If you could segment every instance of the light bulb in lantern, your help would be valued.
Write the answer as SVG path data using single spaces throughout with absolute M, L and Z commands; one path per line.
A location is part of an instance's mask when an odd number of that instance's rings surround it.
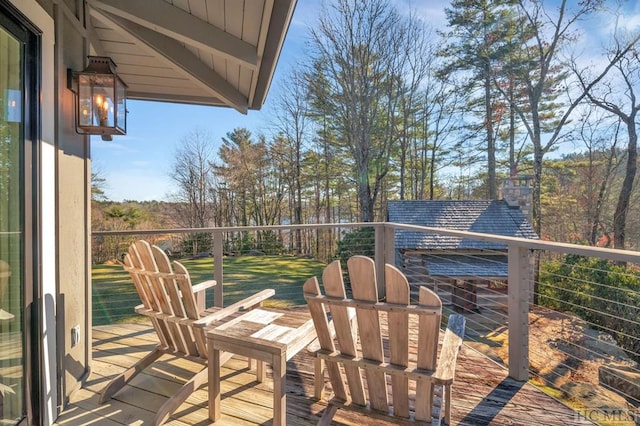
M 99 121 L 99 126 L 107 126 L 107 113 L 109 106 L 108 101 L 100 95 L 96 95 L 94 100 L 96 107 L 96 114 Z
M 108 114 L 110 106 L 108 101 L 105 100 L 102 105 L 102 116 L 104 121 L 106 122 L 108 118 Z

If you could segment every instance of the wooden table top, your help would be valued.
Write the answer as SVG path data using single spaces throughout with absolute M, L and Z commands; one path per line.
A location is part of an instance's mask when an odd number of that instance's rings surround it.
M 314 326 L 308 311 L 302 311 L 298 312 L 273 309 L 258 308 L 247 312 L 228 322 L 207 331 L 207 336 L 215 341 L 251 348 L 267 352 L 285 354 L 287 361 L 316 338 Z

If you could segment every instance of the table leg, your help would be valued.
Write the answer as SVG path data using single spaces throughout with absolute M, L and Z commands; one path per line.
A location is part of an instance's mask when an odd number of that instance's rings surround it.
M 280 355 L 274 355 L 272 363 L 274 386 L 274 415 L 273 426 L 284 426 L 286 423 L 286 358 L 284 353 Z
M 259 383 L 263 383 L 265 381 L 266 375 L 265 362 L 260 360 L 257 360 L 256 371 L 256 379 Z
M 220 380 L 220 351 L 213 349 L 213 344 L 209 343 L 209 418 L 214 422 L 219 420 L 221 412 L 220 407 L 220 402 L 221 398 L 220 395 L 221 391 Z

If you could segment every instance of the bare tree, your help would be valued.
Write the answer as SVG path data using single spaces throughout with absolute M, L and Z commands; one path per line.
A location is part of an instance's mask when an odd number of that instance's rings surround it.
M 283 165 L 283 169 L 287 171 L 285 175 L 290 189 L 294 213 L 292 223 L 297 224 L 303 223 L 302 210 L 302 163 L 307 135 L 307 126 L 309 118 L 309 88 L 308 81 L 302 71 L 292 71 L 289 75 L 277 101 L 277 117 L 278 129 L 284 143 L 280 145 L 282 149 L 277 151 L 277 159 Z M 299 255 L 302 251 L 302 230 L 298 229 L 295 233 L 295 252 Z
M 332 118 L 337 123 L 336 131 L 345 144 L 354 164 L 353 173 L 357 189 L 361 221 L 374 221 L 374 207 L 382 186 L 382 182 L 389 170 L 390 158 L 398 137 L 396 126 L 403 85 L 402 67 L 404 63 L 403 56 L 412 53 L 405 50 L 406 27 L 401 17 L 386 0 L 335 0 L 331 8 L 322 12 L 317 27 L 311 31 L 313 49 L 317 51 L 316 63 L 322 68 L 317 71 L 326 79 L 327 87 L 325 93 L 332 98 Z
M 422 133 L 421 138 L 422 142 L 419 172 L 417 183 L 416 199 L 422 199 L 427 198 L 431 200 L 435 199 L 436 181 L 437 171 L 452 164 L 454 160 L 450 158 L 448 146 L 450 141 L 450 136 L 458 129 L 461 109 L 459 105 L 463 98 L 460 92 L 451 87 L 448 82 L 433 78 L 429 78 L 426 83 L 424 103 L 424 108 L 422 112 Z M 424 185 L 428 178 L 428 194 Z
M 404 84 L 403 95 L 400 99 L 400 125 L 399 146 L 400 150 L 399 161 L 400 200 L 405 199 L 407 191 L 406 187 L 408 183 L 415 187 L 411 174 L 407 169 L 411 167 L 412 142 L 415 142 L 424 122 L 420 116 L 421 110 L 428 107 L 422 104 L 423 96 L 419 89 L 429 84 L 435 73 L 437 42 L 431 31 L 420 21 L 411 15 L 406 23 L 406 35 L 403 50 L 413 54 L 401 55 L 404 61 L 403 68 Z
M 605 203 L 611 190 L 610 186 L 620 161 L 617 148 L 620 134 L 620 121 L 612 123 L 608 113 L 598 115 L 596 109 L 593 107 L 588 109 L 580 121 L 579 139 L 585 144 L 587 160 L 586 175 L 582 183 L 587 186 L 585 191 L 579 191 L 578 196 L 584 199 L 584 210 L 587 220 L 586 232 L 587 240 L 590 245 L 596 245 L 601 234 L 609 240 L 609 235 L 603 217 L 605 213 Z
M 626 164 L 623 182 L 619 193 L 613 221 L 614 235 L 614 248 L 625 249 L 626 231 L 626 222 L 635 179 L 637 172 L 637 146 L 638 142 L 637 125 L 637 117 L 640 107 L 636 92 L 640 81 L 640 50 L 636 45 L 639 36 L 634 39 L 622 41 L 616 37 L 613 47 L 608 51 L 608 56 L 613 65 L 615 72 L 611 74 L 607 80 L 600 81 L 598 85 L 588 88 L 581 73 L 577 72 L 580 82 L 587 94 L 589 101 L 598 107 L 616 116 L 626 128 L 627 137 L 626 158 Z
M 533 146 L 533 164 L 534 174 L 533 203 L 534 229 L 541 235 L 541 187 L 543 164 L 543 158 L 562 138 L 564 129 L 576 107 L 582 102 L 587 94 L 633 46 L 638 39 L 633 40 L 609 57 L 609 62 L 591 82 L 585 82 L 583 89 L 569 97 L 563 105 L 558 103 L 558 96 L 566 82 L 568 67 L 560 61 L 563 50 L 573 40 L 575 28 L 579 21 L 593 12 L 601 5 L 602 0 L 586 0 L 578 3 L 572 10 L 566 0 L 560 0 L 555 12 L 547 11 L 541 0 L 518 0 L 519 9 L 527 24 L 522 26 L 528 33 L 520 36 L 523 44 L 521 62 L 522 66 L 517 70 L 519 83 L 523 86 L 526 102 L 522 104 L 517 103 L 513 105 L 525 128 Z M 544 110 L 554 104 L 553 114 Z M 502 90 L 503 95 L 508 99 L 507 94 Z
M 177 218 L 183 226 L 197 228 L 211 226 L 213 209 L 210 206 L 213 185 L 213 169 L 211 165 L 213 158 L 213 147 L 211 139 L 207 133 L 199 129 L 194 129 L 182 139 L 175 153 L 170 175 L 176 184 L 178 189 L 174 196 L 178 210 Z

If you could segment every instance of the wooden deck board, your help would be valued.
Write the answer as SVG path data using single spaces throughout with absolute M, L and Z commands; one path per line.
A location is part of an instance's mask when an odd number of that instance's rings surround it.
M 156 410 L 175 389 L 191 377 L 194 372 L 202 368 L 201 364 L 169 356 L 165 356 L 138 376 L 105 404 L 98 404 L 98 394 L 110 378 L 124 370 L 151 349 L 157 341 L 149 323 L 96 326 L 93 331 L 94 342 L 92 373 L 84 388 L 76 392 L 59 418 L 57 424 L 68 426 L 91 424 L 100 425 L 150 425 Z M 463 346 L 459 359 L 453 391 L 452 425 L 559 425 L 566 426 L 591 423 L 582 420 L 571 410 L 531 385 L 516 382 L 506 377 L 507 373 L 503 368 L 469 347 Z M 222 417 L 216 425 L 226 426 L 272 424 L 272 382 L 256 383 L 254 372 L 248 371 L 246 359 L 234 358 L 225 364 L 222 373 Z M 287 425 L 307 425 L 316 424 L 326 403 L 313 400 L 313 365 L 312 360 L 304 350 L 287 364 Z M 192 394 L 183 405 L 178 408 L 167 424 L 173 426 L 208 425 L 207 390 L 205 385 Z M 361 426 L 398 424 L 377 416 L 340 409 L 334 418 L 334 424 Z

